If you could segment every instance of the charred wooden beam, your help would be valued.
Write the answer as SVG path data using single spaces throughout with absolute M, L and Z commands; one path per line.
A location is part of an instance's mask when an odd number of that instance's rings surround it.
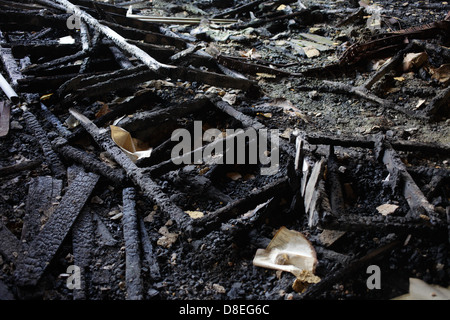
M 427 218 L 413 219 L 415 218 L 398 216 L 385 217 L 380 214 L 376 215 L 355 215 L 345 214 L 338 217 L 327 216 L 319 222 L 318 226 L 325 229 L 346 231 L 359 232 L 372 232 L 395 233 L 408 233 L 421 236 L 429 236 L 434 235 L 437 237 L 442 236 L 446 232 L 444 224 L 431 224 Z
M 71 114 L 77 118 L 86 130 L 91 135 L 98 145 L 108 152 L 113 159 L 126 171 L 131 180 L 139 186 L 147 197 L 153 201 L 177 223 L 180 228 L 189 234 L 191 221 L 188 215 L 181 209 L 170 201 L 167 195 L 162 191 L 161 187 L 150 178 L 148 174 L 142 169 L 137 167 L 131 160 L 112 140 L 107 131 L 101 132 L 96 125 L 82 114 L 72 109 L 70 109 Z
M 384 163 L 390 174 L 390 180 L 392 184 L 393 190 L 400 189 L 410 208 L 409 216 L 418 219 L 423 219 L 423 214 L 429 219 L 432 224 L 440 224 L 440 219 L 434 208 L 434 206 L 430 204 L 407 170 L 403 162 L 389 143 L 381 140 L 376 148 L 377 153 Z
M 327 166 L 327 180 L 330 197 L 331 210 L 333 215 L 337 216 L 345 212 L 343 195 L 342 188 L 340 181 L 337 161 L 336 156 L 334 153 L 334 148 L 331 144 L 330 148 Z
M 15 275 L 18 286 L 32 286 L 36 285 L 71 228 L 98 181 L 99 177 L 95 174 L 91 173 L 86 174 L 79 174 L 70 186 L 56 209 L 40 233 L 30 244 L 28 250 L 24 252 L 17 267 Z
M 126 272 L 125 277 L 127 288 L 127 300 L 141 300 L 143 297 L 143 285 L 141 275 L 141 261 L 140 256 L 141 254 L 139 236 L 139 229 L 137 215 L 135 207 L 136 206 L 135 199 L 135 191 L 133 187 L 123 189 L 123 216 L 122 221 L 125 245 L 126 259 Z
M 109 166 L 103 162 L 93 155 L 76 148 L 69 145 L 65 139 L 61 138 L 58 138 L 53 141 L 53 148 L 65 158 L 68 160 L 73 161 L 80 164 L 89 171 L 96 173 L 104 177 L 110 181 L 116 186 L 120 186 L 126 183 L 127 177 L 123 170 L 113 168 Z
M 121 34 L 124 37 L 131 40 L 142 41 L 145 43 L 167 46 L 172 46 L 179 49 L 186 49 L 186 42 L 178 38 L 173 37 L 165 35 L 160 33 L 149 31 L 145 31 L 129 27 L 124 26 L 114 23 L 110 22 L 102 21 L 102 23 Z
M 42 159 L 38 159 L 36 160 L 32 160 L 21 162 L 17 164 L 9 166 L 4 167 L 0 167 L 0 176 L 4 177 L 11 174 L 16 174 L 26 170 L 31 170 L 36 168 L 42 164 L 43 160 Z
M 92 212 L 88 208 L 84 207 L 73 226 L 72 235 L 72 243 L 74 260 L 74 264 L 80 268 L 80 284 L 79 288 L 74 288 L 73 297 L 74 295 L 74 300 L 86 300 L 88 297 L 88 283 L 86 275 L 89 273 L 89 269 L 92 263 L 92 253 L 95 247 L 94 242 L 95 232 Z
M 51 215 L 53 206 L 57 199 L 60 195 L 62 190 L 62 181 L 49 176 L 41 176 L 33 179 L 28 189 L 28 193 L 26 201 L 26 214 L 24 217 L 24 224 L 22 230 L 21 240 L 30 244 L 34 238 L 40 231 L 42 226 Z
M 140 237 L 144 259 L 144 265 L 146 265 L 149 270 L 149 275 L 153 280 L 157 280 L 161 278 L 160 270 L 151 241 L 150 241 L 147 230 L 146 230 L 144 221 L 142 217 L 138 217 L 139 229 L 140 233 Z
M 29 41 L 15 42 L 11 44 L 11 52 L 14 57 L 18 59 L 24 58 L 26 56 L 30 56 L 31 60 L 34 61 L 44 57 L 46 61 L 50 61 L 64 56 L 68 56 L 73 55 L 79 52 L 82 48 L 80 43 L 68 44 L 60 44 L 58 40 L 47 40 L 43 41 L 35 41 L 31 42 Z
M 107 26 L 102 24 L 96 19 L 90 15 L 84 12 L 70 2 L 66 0 L 55 0 L 56 3 L 62 6 L 93 28 L 105 36 L 113 41 L 120 49 L 124 50 L 138 59 L 152 70 L 157 71 L 161 68 L 172 68 L 172 66 L 162 64 L 146 53 L 142 50 L 126 42 L 125 38 Z M 37 0 L 38 2 L 42 0 Z
M 43 115 L 47 121 L 53 125 L 53 126 L 57 131 L 60 136 L 64 137 L 68 137 L 72 134 L 60 121 L 43 103 L 40 103 L 41 108 Z
M 133 132 L 140 131 L 150 127 L 155 126 L 161 123 L 167 119 L 175 119 L 180 118 L 188 114 L 192 113 L 196 113 L 203 109 L 207 107 L 210 103 L 209 99 L 205 98 L 200 98 L 194 100 L 185 102 L 169 107 L 156 110 L 145 111 L 134 114 L 133 117 L 124 119 L 120 122 L 120 126 L 126 130 Z
M 0 101 L 0 137 L 3 137 L 7 135 L 9 131 L 10 125 L 10 112 L 11 108 L 9 102 L 5 101 Z
M 18 80 L 23 77 L 16 62 L 12 52 L 11 48 L 6 47 L 7 42 L 0 30 L 0 58 L 4 68 L 7 73 L 9 78 L 11 82 L 10 84 L 13 89 L 17 88 Z
M 305 140 L 310 144 L 317 145 L 329 145 L 345 147 L 365 148 L 372 149 L 375 147 L 375 141 L 376 137 L 372 137 L 368 139 L 360 137 L 340 137 L 330 136 L 325 134 L 305 133 L 304 136 Z M 392 140 L 390 143 L 395 150 L 413 152 L 436 153 L 444 155 L 450 155 L 450 147 L 434 143 L 426 143 L 414 141 Z
M 39 143 L 42 149 L 44 155 L 50 167 L 56 178 L 62 178 L 65 174 L 66 171 L 64 166 L 59 158 L 52 148 L 49 140 L 47 137 L 46 133 L 39 123 L 35 116 L 29 111 L 23 111 L 23 116 L 29 129 L 33 134 Z
M 155 92 L 150 89 L 144 89 L 136 92 L 131 99 L 124 102 L 119 103 L 115 104 L 109 104 L 109 108 L 111 111 L 97 119 L 94 120 L 94 123 L 98 126 L 102 126 L 109 122 L 114 120 L 124 115 L 131 114 L 137 110 L 145 107 L 149 107 L 153 106 L 157 103 L 164 102 Z

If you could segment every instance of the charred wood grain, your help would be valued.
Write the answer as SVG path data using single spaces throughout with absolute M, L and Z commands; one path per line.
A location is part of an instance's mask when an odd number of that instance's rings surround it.
M 376 137 L 371 137 L 368 139 L 356 136 L 352 137 L 337 137 L 324 134 L 305 133 L 304 137 L 310 144 L 319 145 L 329 145 L 345 147 L 363 148 L 374 149 Z M 407 140 L 389 140 L 389 142 L 395 150 L 413 152 L 436 153 L 444 155 L 450 155 L 450 147 L 434 143 L 429 143 Z
M 60 121 L 43 103 L 40 103 L 41 108 L 42 112 L 43 115 L 48 122 L 52 124 L 52 125 L 57 131 L 60 136 L 64 137 L 68 137 L 72 134 Z
M 160 268 L 158 263 L 156 257 L 154 250 L 147 231 L 145 227 L 145 223 L 141 216 L 138 217 L 139 228 L 143 254 L 144 258 L 143 265 L 148 268 L 151 279 L 155 280 L 159 280 L 161 277 Z
M 354 215 L 346 214 L 339 217 L 334 217 L 328 216 L 320 220 L 318 226 L 324 229 L 358 232 L 367 232 L 408 233 L 420 236 L 434 236 L 438 237 L 445 233 L 445 227 L 443 223 L 435 224 L 431 224 L 429 220 L 425 218 L 416 219 L 409 217 L 395 216 L 385 217 L 380 214 L 374 215 Z
M 88 281 L 87 277 L 90 267 L 92 264 L 92 253 L 95 247 L 94 245 L 95 233 L 94 224 L 91 211 L 88 207 L 84 207 L 73 225 L 72 236 L 72 243 L 74 260 L 74 264 L 80 268 L 80 288 L 75 288 L 73 294 L 74 300 L 86 300 L 88 297 Z
M 145 70 L 145 65 L 140 65 L 133 68 L 127 69 L 123 69 L 115 71 L 105 73 L 95 74 L 85 74 L 77 75 L 70 79 L 60 86 L 56 92 L 55 96 L 59 99 L 63 97 L 71 92 L 87 87 L 92 86 L 100 82 L 105 82 L 117 78 L 131 75 Z
M 61 44 L 56 39 L 55 41 L 45 40 L 46 41 L 20 42 L 16 42 L 11 44 L 11 52 L 15 58 L 20 59 L 26 56 L 30 56 L 31 60 L 35 61 L 40 58 L 45 57 L 46 60 L 49 61 L 65 56 L 72 55 L 78 53 L 82 49 L 80 43 L 68 44 Z
M 99 177 L 91 172 L 86 174 L 79 174 L 69 187 L 58 206 L 39 234 L 30 244 L 28 251 L 24 253 L 17 267 L 15 275 L 19 286 L 31 286 L 36 285 L 50 263 L 72 226 L 98 181 Z
M 120 77 L 97 83 L 93 85 L 79 89 L 75 92 L 64 98 L 63 105 L 69 105 L 78 99 L 82 98 L 100 96 L 115 90 L 131 87 L 147 81 L 152 80 L 158 77 L 158 76 L 155 72 L 151 70 L 143 71 L 138 73 L 122 77 Z
M 131 132 L 140 131 L 150 127 L 155 126 L 162 123 L 168 119 L 175 119 L 180 118 L 188 114 L 192 113 L 196 113 L 206 108 L 209 104 L 209 100 L 206 98 L 200 98 L 194 100 L 185 102 L 171 106 L 170 107 L 136 113 L 131 118 L 127 118 L 120 122 L 120 126 L 126 130 Z
M 22 245 L 19 239 L 5 226 L 1 220 L 0 221 L 0 253 L 6 260 L 11 262 L 15 262 L 21 251 Z
M 33 179 L 28 189 L 28 193 L 26 201 L 26 213 L 24 217 L 21 240 L 30 243 L 40 231 L 43 224 L 51 215 L 51 212 L 53 207 L 61 193 L 62 189 L 62 181 L 49 176 L 41 176 Z
M 143 89 L 143 90 L 136 91 L 131 99 L 124 102 L 109 105 L 110 112 L 94 120 L 94 123 L 99 127 L 124 115 L 131 114 L 137 111 L 136 110 L 154 106 L 156 103 L 160 103 L 164 101 L 151 89 Z
M 56 67 L 66 63 L 72 62 L 86 57 L 89 55 L 89 51 L 85 51 L 83 50 L 74 54 L 55 59 L 44 63 L 38 64 L 33 64 L 26 68 L 22 70 L 22 73 L 27 74 L 33 75 L 40 74 L 41 71 L 47 69 Z
M 54 91 L 59 88 L 62 84 L 71 79 L 77 76 L 79 74 L 59 74 L 61 75 L 47 76 L 38 76 L 36 77 L 32 76 L 18 80 L 18 87 L 19 91 L 24 92 L 40 93 L 45 92 L 50 92 Z
M 336 157 L 334 153 L 334 148 L 331 144 L 330 148 L 327 166 L 327 178 L 328 188 L 330 196 L 329 198 L 331 207 L 332 215 L 338 215 L 343 214 L 345 211 L 343 194 L 339 176 L 338 165 Z
M 43 152 L 44 156 L 56 178 L 60 178 L 64 177 L 66 172 L 65 168 L 63 164 L 57 155 L 52 149 L 51 144 L 44 130 L 41 126 L 36 118 L 31 112 L 27 110 L 23 112 L 23 116 L 29 129 L 33 134 L 36 139 L 39 143 Z
M 135 184 L 139 186 L 147 197 L 153 201 L 177 223 L 180 229 L 188 233 L 190 230 L 190 220 L 187 214 L 181 209 L 170 201 L 168 196 L 162 191 L 161 187 L 150 178 L 149 174 L 142 169 L 137 167 L 131 160 L 113 141 L 107 131 L 105 132 L 100 132 L 99 128 L 90 120 L 75 110 L 71 109 L 71 114 L 75 116 L 94 139 L 98 145 L 102 147 L 126 172 L 128 176 Z
M 120 67 L 124 69 L 134 67 L 134 65 L 125 54 L 122 53 L 117 47 L 113 46 L 109 46 L 109 49 L 114 57 L 115 60 Z
M 16 62 L 15 57 L 12 52 L 12 49 L 5 46 L 8 44 L 1 31 L 0 32 L 0 58 L 4 69 L 7 73 L 12 88 L 17 89 L 18 82 L 23 76 L 19 69 L 19 68 Z
M 388 170 L 390 174 L 390 180 L 394 191 L 398 189 L 400 190 L 408 203 L 410 210 L 410 214 L 413 218 L 420 219 L 421 215 L 426 215 L 433 224 L 439 224 L 440 220 L 435 210 L 433 205 L 430 204 L 407 170 L 404 164 L 390 144 L 387 142 L 379 141 L 383 145 L 379 147 L 381 154 L 379 155 Z
M 117 186 L 120 186 L 126 183 L 127 177 L 124 171 L 120 169 L 116 169 L 109 166 L 105 163 L 99 160 L 98 158 L 91 154 L 76 148 L 68 144 L 66 140 L 62 138 L 58 138 L 53 141 L 53 145 L 54 149 L 66 159 L 80 164 L 89 171 L 96 173 L 104 177 Z
M 135 194 L 135 189 L 131 187 L 123 189 L 123 216 L 122 221 L 125 245 L 126 261 L 126 272 L 125 277 L 127 288 L 127 300 L 141 300 L 143 297 L 143 284 L 141 276 L 141 261 L 140 257 L 141 253 L 140 247 L 139 230 L 137 215 L 136 211 Z
M 35 27 L 32 29 L 38 30 L 43 27 L 47 27 L 58 28 L 62 29 L 66 27 L 66 20 L 69 16 L 66 14 L 48 14 L 48 12 L 44 13 L 36 8 L 33 10 L 0 10 L 0 20 L 4 23 L 17 23 L 17 21 L 22 22 L 15 25 L 18 27 L 14 30 L 23 30 L 22 28 L 25 26 L 30 26 Z

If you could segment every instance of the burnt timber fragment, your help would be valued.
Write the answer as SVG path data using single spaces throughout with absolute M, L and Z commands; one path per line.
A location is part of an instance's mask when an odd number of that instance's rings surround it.
M 58 249 L 68 233 L 88 198 L 96 185 L 99 178 L 96 174 L 90 173 L 80 173 L 70 186 L 59 204 L 39 234 L 33 240 L 29 245 L 29 248 L 22 254 L 15 274 L 17 282 L 20 286 L 32 286 L 37 284 Z

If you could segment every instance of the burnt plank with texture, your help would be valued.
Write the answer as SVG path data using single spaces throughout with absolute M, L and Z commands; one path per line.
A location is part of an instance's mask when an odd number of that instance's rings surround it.
M 60 203 L 40 233 L 30 244 L 28 251 L 24 253 L 19 262 L 15 275 L 19 286 L 35 286 L 41 277 L 68 233 L 99 179 L 98 175 L 91 173 L 80 173 L 72 183 L 62 199 Z
M 126 276 L 125 274 L 127 289 L 127 300 L 141 300 L 143 297 L 142 293 L 143 291 L 143 285 L 141 277 L 141 261 L 140 256 L 141 252 L 140 247 L 138 221 L 135 206 L 136 206 L 135 197 L 135 191 L 133 187 L 123 189 L 123 216 L 122 221 L 125 244 L 126 260 Z
M 24 111 L 23 116 L 25 120 L 27 125 L 41 146 L 43 152 L 45 157 L 49 164 L 52 171 L 56 178 L 60 178 L 64 176 L 66 171 L 64 166 L 59 158 L 52 148 L 49 140 L 46 133 L 42 127 L 39 123 L 35 115 L 28 111 Z
M 21 240 L 24 240 L 29 243 L 40 231 L 42 218 L 48 218 L 51 212 L 52 204 L 57 201 L 57 197 L 60 196 L 62 188 L 62 180 L 56 179 L 49 176 L 42 176 L 33 179 L 29 187 L 26 203 L 26 214 L 24 217 L 24 224 L 22 230 Z

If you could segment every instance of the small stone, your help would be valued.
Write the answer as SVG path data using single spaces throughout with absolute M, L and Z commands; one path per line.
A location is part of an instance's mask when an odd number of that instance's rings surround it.
M 381 205 L 376 208 L 378 212 L 382 214 L 384 216 L 386 216 L 394 213 L 399 207 L 398 205 L 390 204 L 386 204 L 388 203 Z
M 216 291 L 218 293 L 225 293 L 226 291 L 224 287 L 218 284 L 213 284 L 213 286 L 212 286 L 214 291 Z

